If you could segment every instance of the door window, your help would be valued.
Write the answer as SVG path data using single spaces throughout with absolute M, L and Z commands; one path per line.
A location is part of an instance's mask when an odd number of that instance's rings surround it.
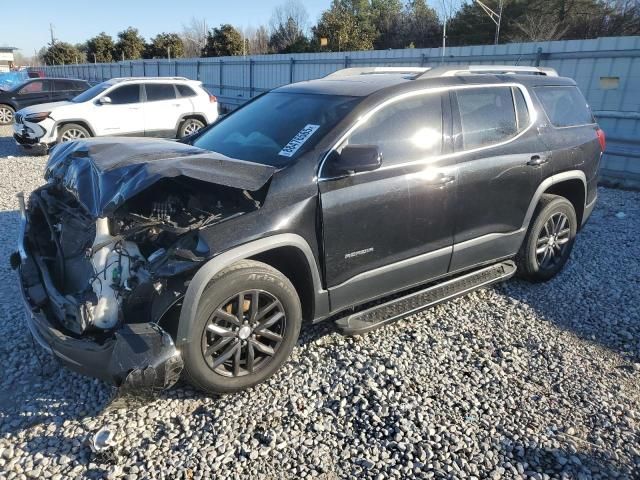
M 171 84 L 157 84 L 145 84 L 146 96 L 147 102 L 159 101 L 166 100 L 171 100 L 176 98 L 176 94 L 174 86 Z
M 181 97 L 192 97 L 197 95 L 195 91 L 190 87 L 186 85 L 181 84 L 177 84 L 176 87 Z
M 382 155 L 383 164 L 390 165 L 415 160 L 442 153 L 442 140 L 443 124 L 441 95 L 437 93 L 430 93 L 404 99 L 390 104 L 375 113 L 362 125 L 357 128 L 348 139 L 346 144 L 353 145 L 377 145 Z
M 33 81 L 22 87 L 17 94 L 22 95 L 36 93 L 41 93 L 50 91 L 50 87 L 49 82 L 42 80 L 36 80 L 38 81 Z
M 125 104 L 140 103 L 140 84 L 131 84 L 129 85 L 125 85 L 118 87 L 107 94 L 110 99 L 112 104 Z
M 57 92 L 74 90 L 74 82 L 69 80 L 54 80 L 54 90 Z
M 463 140 L 463 148 L 467 150 L 487 146 L 505 141 L 514 136 L 518 131 L 518 126 L 512 91 L 510 87 L 490 87 L 488 88 L 478 88 L 455 90 L 460 114 Z

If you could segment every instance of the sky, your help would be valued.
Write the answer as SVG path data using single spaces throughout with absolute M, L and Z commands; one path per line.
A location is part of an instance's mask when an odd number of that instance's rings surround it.
M 283 3 L 283 0 L 238 0 L 234 1 L 206 0 L 113 0 L 106 2 L 67 0 L 52 1 L 48 0 L 38 0 L 26 3 L 18 0 L 0 0 L 0 14 L 2 21 L 0 32 L 0 46 L 16 46 L 24 56 L 31 56 L 50 41 L 49 23 L 53 24 L 55 39 L 73 44 L 83 42 L 103 31 L 115 38 L 118 32 L 130 26 L 137 27 L 146 40 L 162 32 L 180 32 L 192 17 L 206 20 L 210 28 L 226 22 L 243 28 L 268 24 L 274 7 Z M 323 10 L 329 6 L 331 0 L 302 0 L 309 14 L 310 23 L 315 23 Z

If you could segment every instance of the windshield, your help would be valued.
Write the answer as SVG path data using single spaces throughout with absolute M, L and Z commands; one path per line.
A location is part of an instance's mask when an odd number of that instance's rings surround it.
M 270 92 L 258 98 L 232 114 L 206 132 L 192 144 L 197 147 L 221 153 L 232 158 L 279 167 L 285 166 L 302 153 L 314 147 L 323 136 L 352 110 L 359 101 L 361 97 L 339 96 L 277 92 Z
M 85 102 L 91 100 L 111 86 L 109 83 L 103 82 L 88 89 L 83 92 L 72 99 L 71 101 L 75 103 L 80 103 Z

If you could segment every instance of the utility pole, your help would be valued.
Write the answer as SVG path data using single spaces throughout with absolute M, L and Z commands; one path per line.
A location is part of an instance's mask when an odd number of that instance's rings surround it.
M 168 46 L 167 47 L 167 57 L 169 61 L 171 59 L 170 52 L 170 48 L 172 47 Z
M 52 46 L 55 42 L 54 31 L 53 25 L 54 24 L 50 23 L 50 28 L 51 44 Z
M 96 55 L 97 54 L 93 53 L 94 64 L 95 64 L 97 63 L 96 59 Z
M 484 11 L 496 25 L 496 30 L 494 39 L 496 46 L 499 42 L 499 38 L 504 0 L 499 0 L 498 5 L 498 13 L 497 13 L 480 0 L 475 0 L 476 2 Z
M 445 13 L 443 28 L 442 47 L 442 57 L 446 56 L 445 55 L 446 49 L 446 38 L 447 18 Z

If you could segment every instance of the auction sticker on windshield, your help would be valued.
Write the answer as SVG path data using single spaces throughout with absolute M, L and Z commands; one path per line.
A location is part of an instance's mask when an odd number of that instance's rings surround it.
M 285 145 L 279 153 L 280 156 L 291 157 L 296 153 L 299 149 L 313 134 L 320 126 L 318 125 L 308 124 L 286 145 Z

